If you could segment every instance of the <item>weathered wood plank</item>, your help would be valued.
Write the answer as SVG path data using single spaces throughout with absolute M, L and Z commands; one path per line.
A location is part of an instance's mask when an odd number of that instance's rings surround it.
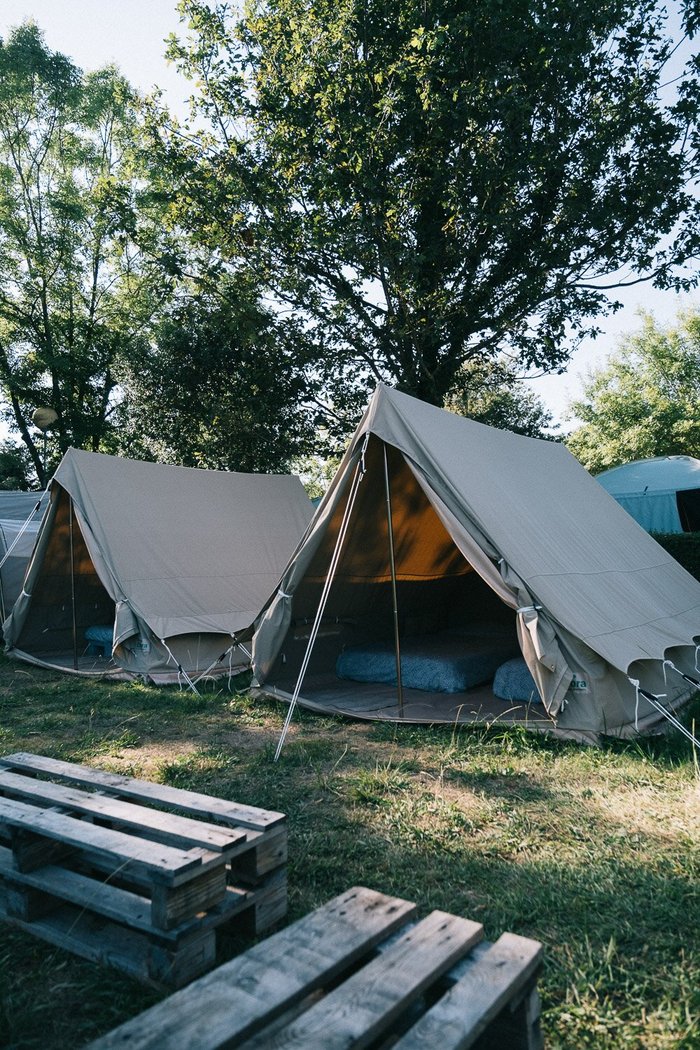
M 245 831 L 222 828 L 202 821 L 166 813 L 104 795 L 99 795 L 47 781 L 43 781 L 7 771 L 0 771 L 0 793 L 10 797 L 53 806 L 58 805 L 79 813 L 89 814 L 125 827 L 137 829 L 144 837 L 182 848 L 197 846 L 216 852 L 228 853 L 236 844 L 247 840 Z
M 264 1047 L 339 1050 L 349 1047 L 360 1050 L 388 1031 L 397 1018 L 483 937 L 483 928 L 480 924 L 435 910 L 402 937 L 388 950 L 353 975 L 270 1039 L 264 1031 L 242 1045 L 248 1050 L 260 1050 Z M 425 1046 L 443 1046 L 441 1040 Z
M 96 787 L 115 795 L 126 798 L 130 797 L 154 805 L 177 810 L 232 826 L 262 831 L 286 820 L 285 814 L 248 806 L 198 793 L 114 774 L 88 767 L 28 753 L 19 752 L 1 757 L 0 767 L 21 770 L 28 773 L 41 774 L 72 783 Z
M 212 966 L 215 960 L 215 934 L 213 930 L 203 930 L 180 946 L 169 947 L 155 943 L 146 935 L 119 924 L 111 923 L 87 910 L 64 903 L 48 916 L 28 922 L 9 914 L 7 907 L 8 888 L 0 886 L 0 919 L 64 950 L 106 966 L 112 966 L 137 979 L 163 990 L 181 986 L 199 976 Z
M 472 1046 L 493 1020 L 534 977 L 542 961 L 542 946 L 537 942 L 505 932 L 488 951 L 476 959 L 460 979 L 395 1045 L 395 1050 L 423 1050 L 430 1046 L 439 1046 L 441 1050 L 463 1050 Z M 517 1046 L 515 1042 L 508 1042 L 507 1046 Z
M 56 865 L 49 865 L 34 873 L 21 873 L 13 869 L 11 851 L 0 846 L 0 880 L 13 884 L 20 884 L 45 892 L 54 898 L 79 905 L 138 929 L 150 931 L 150 899 Z
M 32 887 L 7 881 L 4 885 L 6 911 L 9 916 L 31 922 L 52 912 L 63 903 L 59 899 Z
M 248 839 L 251 848 L 235 857 L 231 862 L 232 880 L 254 883 L 276 868 L 286 864 L 288 857 L 288 838 L 286 825 L 282 824 L 274 827 L 264 833 L 249 832 Z
M 91 1044 L 91 1050 L 104 1050 L 127 1046 L 132 1050 L 213 1050 L 238 1043 L 278 1016 L 291 1004 L 346 972 L 367 955 L 378 942 L 414 916 L 415 905 L 359 886 L 355 887 L 186 988 Z
M 14 863 L 19 871 L 28 872 L 41 868 L 48 864 L 64 862 L 76 853 L 75 849 L 62 842 L 54 841 L 25 828 L 14 826 L 9 826 L 9 840 Z
M 271 873 L 266 877 L 265 882 L 256 886 L 251 893 L 253 903 L 250 910 L 253 916 L 252 924 L 254 933 L 258 936 L 282 920 L 287 912 L 288 895 L 287 872 L 285 867 Z
M 505 1045 L 511 1050 L 543 1050 L 544 1043 L 541 1025 L 541 1004 L 537 988 L 533 987 L 516 1005 L 509 1003 L 492 1021 L 474 1046 L 479 1050 L 501 1050 Z
M 214 965 L 216 957 L 216 943 L 214 931 L 202 930 L 197 936 L 189 940 L 184 946 L 173 951 L 154 944 L 150 946 L 148 969 L 150 981 L 174 989 L 182 988 L 195 978 L 207 972 Z
M 59 866 L 48 866 L 35 873 L 24 874 L 13 869 L 11 851 L 0 846 L 0 886 L 14 893 L 17 887 L 31 888 L 48 896 L 47 909 L 53 908 L 57 900 L 78 905 L 121 924 L 148 934 L 153 941 L 172 947 L 201 931 L 225 924 L 245 910 L 255 913 L 255 907 L 258 902 L 265 908 L 268 892 L 271 896 L 278 888 L 274 883 L 280 877 L 276 874 L 270 877 L 273 884 L 269 888 L 265 885 L 252 891 L 235 887 L 227 887 L 225 898 L 208 910 L 205 916 L 188 920 L 170 931 L 154 928 L 151 921 L 151 901 L 147 897 Z
M 126 866 L 129 870 L 146 872 L 150 878 L 172 884 L 179 876 L 188 875 L 202 866 L 204 857 L 208 860 L 212 855 L 198 848 L 186 851 L 162 844 L 146 842 L 122 832 L 100 827 L 60 813 L 43 810 L 29 804 L 0 797 L 0 822 L 10 827 L 23 829 L 33 834 L 66 844 L 86 853 L 100 855 L 116 867 Z M 223 858 L 217 854 L 218 861 L 223 864 Z
M 89 912 L 83 912 L 77 907 L 65 904 L 45 918 L 26 923 L 8 914 L 3 904 L 3 893 L 0 891 L 0 918 L 9 924 L 60 948 L 104 965 L 114 966 L 138 980 L 150 982 L 148 967 L 150 946 L 146 937 L 125 927 L 108 928 L 104 919 L 98 919 Z
M 200 912 L 204 912 L 222 900 L 226 893 L 227 877 L 226 868 L 222 866 L 202 873 L 203 874 L 176 887 L 157 884 L 153 886 L 151 902 L 151 919 L 154 926 L 164 929 L 171 929 Z

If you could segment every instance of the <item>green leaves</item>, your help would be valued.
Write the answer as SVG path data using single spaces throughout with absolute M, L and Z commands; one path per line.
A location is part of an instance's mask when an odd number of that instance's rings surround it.
M 668 455 L 700 456 L 700 315 L 695 312 L 680 315 L 676 326 L 660 328 L 651 315 L 644 315 L 642 330 L 625 338 L 617 354 L 611 356 L 605 366 L 593 372 L 584 388 L 585 400 L 574 402 L 570 412 L 584 423 L 567 438 L 567 445 L 588 469 L 595 473 L 633 460 Z
M 204 246 L 225 248 L 229 265 L 252 265 L 264 278 L 269 296 L 292 306 L 297 316 L 321 331 L 348 375 L 362 383 L 384 378 L 439 404 L 464 363 L 478 357 L 488 361 L 502 352 L 543 370 L 561 368 L 595 313 L 611 309 L 603 278 L 626 269 L 665 284 L 693 279 L 678 267 L 698 249 L 700 205 L 687 188 L 697 174 L 697 71 L 691 66 L 678 80 L 676 94 L 660 92 L 672 46 L 662 3 L 653 0 L 610 0 L 593 6 L 562 0 L 545 6 L 482 0 L 466 5 L 450 0 L 366 0 L 268 0 L 236 16 L 227 5 L 185 0 L 191 36 L 176 48 L 180 63 L 202 89 L 196 108 L 215 138 L 187 145 L 196 176 L 181 185 L 190 233 Z M 245 251 L 229 234 L 232 212 L 243 212 L 255 230 L 255 252 Z
M 84 76 L 66 57 L 48 50 L 36 26 L 24 24 L 0 44 L 0 317 L 4 321 L 0 349 L 0 383 L 6 404 L 5 417 L 22 436 L 41 485 L 47 477 L 30 419 L 36 405 L 50 405 L 59 415 L 50 442 L 56 458 L 70 445 L 98 449 L 109 435 L 120 359 L 138 344 L 169 283 L 152 260 L 162 233 L 162 219 L 154 198 L 146 191 L 138 135 L 139 120 L 134 92 L 113 67 Z

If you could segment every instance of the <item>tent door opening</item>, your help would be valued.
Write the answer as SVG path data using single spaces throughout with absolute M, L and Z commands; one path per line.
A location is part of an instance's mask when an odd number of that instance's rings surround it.
M 98 647 L 85 636 L 87 631 L 96 628 L 114 628 L 115 605 L 98 576 L 86 545 L 69 495 L 61 488 L 58 497 L 55 524 L 45 553 L 41 572 L 34 585 L 31 608 L 18 641 L 18 648 L 35 653 L 47 662 L 75 669 L 84 669 L 109 662 L 104 645 Z
M 499 717 L 514 705 L 497 700 L 492 687 L 495 673 L 504 662 L 522 657 L 517 638 L 516 613 L 501 600 L 461 553 L 431 505 L 401 453 L 372 436 L 366 451 L 366 473 L 359 487 L 348 530 L 301 689 L 302 701 L 306 706 L 369 717 L 401 719 L 404 705 L 408 718 L 422 721 L 481 718 Z M 345 509 L 342 499 L 295 595 L 292 624 L 268 681 L 282 695 L 292 695 L 305 654 Z

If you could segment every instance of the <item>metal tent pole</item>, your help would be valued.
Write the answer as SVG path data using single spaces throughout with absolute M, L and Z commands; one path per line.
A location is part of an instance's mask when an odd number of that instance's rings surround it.
M 282 731 L 279 739 L 274 758 L 275 763 L 279 759 L 299 696 L 308 665 L 315 642 L 345 540 L 359 486 L 365 474 L 365 455 L 369 438 L 369 432 L 365 437 L 351 486 L 326 578 L 300 670 Z
M 72 626 L 73 652 L 73 666 L 76 671 L 78 668 L 77 624 L 76 615 L 75 586 L 75 568 L 74 545 L 73 516 L 73 504 L 72 497 L 69 496 L 69 532 L 70 554 L 71 590 Z
M 403 718 L 404 714 L 403 688 L 402 684 L 401 667 L 400 635 L 399 626 L 394 543 L 393 526 L 393 519 L 386 442 L 383 446 L 385 485 L 389 546 L 389 551 L 392 585 L 392 593 L 395 645 L 396 667 L 399 716 Z

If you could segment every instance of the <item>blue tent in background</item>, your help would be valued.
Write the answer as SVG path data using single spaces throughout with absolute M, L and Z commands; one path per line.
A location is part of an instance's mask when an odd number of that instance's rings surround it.
M 679 455 L 641 460 L 622 465 L 597 475 L 596 479 L 637 522 L 649 532 L 664 533 L 680 533 L 686 531 L 700 531 L 700 460 L 689 456 Z

